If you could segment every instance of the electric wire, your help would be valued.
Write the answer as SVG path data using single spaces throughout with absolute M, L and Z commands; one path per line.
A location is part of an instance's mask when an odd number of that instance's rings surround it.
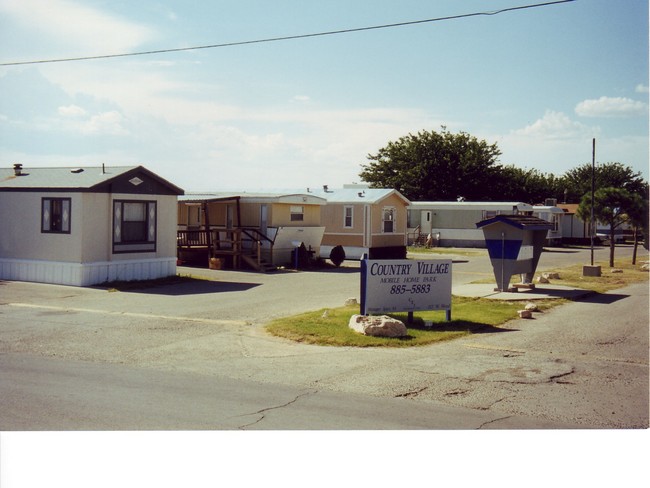
M 508 12 L 574 2 L 575 0 L 558 0 L 548 2 L 511 7 L 490 11 L 478 12 L 411 21 L 362 27 L 286 36 L 243 41 L 239 41 L 197 46 L 123 53 L 76 57 L 0 63 L 0 66 L 12 66 L 36 64 L 56 63 L 126 57 L 140 56 L 179 52 L 230 47 L 310 38 L 346 34 L 367 31 L 400 27 L 482 16 L 492 16 Z

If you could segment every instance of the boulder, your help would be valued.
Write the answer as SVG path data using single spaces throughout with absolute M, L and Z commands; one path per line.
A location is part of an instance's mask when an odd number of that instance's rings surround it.
M 533 315 L 531 310 L 519 310 L 518 313 L 519 317 L 528 319 L 533 318 Z
M 349 298 L 345 300 L 344 305 L 347 306 L 358 305 L 358 302 L 356 298 Z
M 530 302 L 526 304 L 524 308 L 529 311 L 534 312 L 540 311 L 539 310 L 537 304 Z
M 547 284 L 550 283 L 548 279 L 543 276 L 538 276 L 536 281 L 539 283 L 543 284 Z
M 350 318 L 349 327 L 358 332 L 365 335 L 383 337 L 402 337 L 407 335 L 407 329 L 404 323 L 398 320 L 385 315 L 380 316 L 354 315 Z
M 559 273 L 555 272 L 545 272 L 541 274 L 543 275 L 542 276 L 548 280 L 555 279 L 560 279 L 560 277 Z

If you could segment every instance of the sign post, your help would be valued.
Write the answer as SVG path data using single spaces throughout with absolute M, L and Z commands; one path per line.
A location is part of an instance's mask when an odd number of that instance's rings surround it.
M 433 310 L 446 310 L 446 320 L 451 321 L 451 278 L 452 260 L 377 260 L 361 259 L 361 315 L 394 313 L 399 312 L 407 312 L 411 322 L 414 311 Z

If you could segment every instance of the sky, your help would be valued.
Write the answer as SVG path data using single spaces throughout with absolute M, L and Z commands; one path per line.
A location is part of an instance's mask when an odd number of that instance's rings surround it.
M 539 3 L 525 0 L 327 0 L 254 0 L 189 2 L 185 0 L 0 0 L 0 149 L 0 168 L 22 163 L 25 167 L 116 165 L 141 164 L 188 192 L 312 187 L 360 182 L 359 174 L 369 155 L 405 135 L 446 128 L 453 133 L 464 132 L 500 147 L 499 163 L 558 175 L 592 160 L 592 138 L 596 139 L 596 162 L 621 162 L 648 178 L 648 1 L 582 0 L 500 13 L 341 34 L 177 52 L 76 61 L 12 65 L 7 63 L 117 54 L 221 44 L 358 28 L 491 11 Z

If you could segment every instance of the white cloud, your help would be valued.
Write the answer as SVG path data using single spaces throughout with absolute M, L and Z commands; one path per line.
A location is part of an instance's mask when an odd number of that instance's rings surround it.
M 540 139 L 550 139 L 554 140 L 563 139 L 567 139 L 588 137 L 598 130 L 572 120 L 565 113 L 547 110 L 544 116 L 524 128 L 512 131 L 515 136 L 523 136 Z
M 70 105 L 58 107 L 58 111 L 59 115 L 66 117 L 81 117 L 87 114 L 83 108 L 73 104 Z
M 585 117 L 623 117 L 641 115 L 647 113 L 647 105 L 642 102 L 623 97 L 608 97 L 604 96 L 597 99 L 590 99 L 582 101 L 576 106 L 575 111 L 577 115 Z
M 81 133 L 89 134 L 125 135 L 128 133 L 122 124 L 124 118 L 118 111 L 108 111 L 92 116 L 89 120 L 80 126 Z
M 151 28 L 134 23 L 86 5 L 67 0 L 1 0 L 0 11 L 5 17 L 28 27 L 31 31 L 49 35 L 53 43 L 66 45 L 77 54 L 82 53 L 90 55 L 97 54 L 110 54 L 131 49 L 151 39 L 156 35 Z
M 648 86 L 642 84 L 638 84 L 635 88 L 635 91 L 638 93 L 649 93 L 650 90 Z

